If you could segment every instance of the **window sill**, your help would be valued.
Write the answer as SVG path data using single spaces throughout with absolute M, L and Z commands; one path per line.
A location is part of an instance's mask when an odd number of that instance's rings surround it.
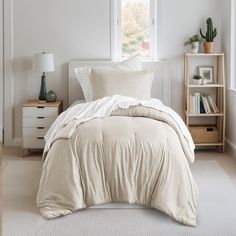
M 228 88 L 228 89 L 232 94 L 236 96 L 236 89 L 234 88 Z

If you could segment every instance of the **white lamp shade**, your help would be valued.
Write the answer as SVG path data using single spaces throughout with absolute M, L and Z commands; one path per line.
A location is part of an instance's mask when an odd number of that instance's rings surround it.
M 34 55 L 34 69 L 35 71 L 44 72 L 50 72 L 54 71 L 54 61 L 53 54 L 49 53 L 39 53 Z

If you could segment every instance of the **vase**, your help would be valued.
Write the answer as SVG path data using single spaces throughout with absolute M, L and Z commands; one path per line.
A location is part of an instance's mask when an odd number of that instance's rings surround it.
M 205 42 L 204 45 L 204 51 L 205 53 L 209 53 L 209 54 L 214 52 L 214 43 L 212 42 Z
M 190 53 L 194 53 L 194 54 L 198 53 L 199 49 L 199 42 L 195 42 L 189 45 Z
M 202 79 L 194 79 L 194 84 L 199 85 L 203 84 L 202 83 Z
M 51 90 L 47 93 L 46 98 L 47 98 L 47 102 L 55 102 L 57 98 L 57 96 L 55 92 Z
M 207 80 L 206 79 L 202 79 L 202 85 L 206 85 L 207 84 Z

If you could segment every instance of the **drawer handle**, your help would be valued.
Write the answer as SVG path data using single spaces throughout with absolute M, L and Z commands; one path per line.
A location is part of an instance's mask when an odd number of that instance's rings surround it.
M 37 139 L 41 139 L 40 140 L 44 139 L 44 137 L 37 137 Z
M 39 119 L 44 119 L 46 117 L 36 117 Z
M 37 129 L 44 129 L 46 127 L 37 127 Z
M 207 132 L 212 132 L 213 130 L 213 128 L 207 128 Z
M 46 107 L 41 106 L 37 106 L 37 108 L 42 109 Z

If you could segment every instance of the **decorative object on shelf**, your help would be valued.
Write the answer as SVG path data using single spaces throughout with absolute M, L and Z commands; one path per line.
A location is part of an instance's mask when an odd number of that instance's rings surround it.
M 55 92 L 51 90 L 47 93 L 46 98 L 47 98 L 47 102 L 55 102 L 57 98 L 57 96 Z
M 204 142 L 207 143 L 216 143 L 218 142 L 219 132 L 217 128 L 214 124 L 212 125 L 205 125 L 205 124 L 201 126 L 191 125 L 189 128 L 189 130 L 192 136 L 194 143 L 196 144 Z
M 44 52 L 33 55 L 35 56 L 34 57 L 34 70 L 39 72 L 43 72 L 43 74 L 41 78 L 41 84 L 39 96 L 39 101 L 44 102 L 46 102 L 47 99 L 46 94 L 47 96 L 46 85 L 46 79 L 45 72 L 50 72 L 54 71 L 54 63 L 53 54 Z
M 202 79 L 202 85 L 206 85 L 207 84 L 207 80 L 206 79 Z
M 202 77 L 199 75 L 195 75 L 192 77 L 194 80 L 195 84 L 200 85 L 202 84 Z
M 206 84 L 213 83 L 213 67 L 211 66 L 199 66 L 199 76 L 201 76 L 202 80 L 202 84 Z
M 205 53 L 213 53 L 214 51 L 214 41 L 213 43 L 215 36 L 216 38 L 217 33 L 217 29 L 215 28 L 213 31 L 213 26 L 212 19 L 210 18 L 208 18 L 206 22 L 207 26 L 207 29 L 205 37 L 202 32 L 201 27 L 200 29 L 200 33 L 202 37 L 203 38 L 207 41 L 204 44 L 204 49 Z
M 187 41 L 184 42 L 184 46 L 187 47 L 185 46 L 189 46 L 189 49 L 190 53 L 198 53 L 199 49 L 199 46 L 202 41 L 202 39 L 200 39 L 199 35 L 193 35 L 193 36 L 188 38 Z

